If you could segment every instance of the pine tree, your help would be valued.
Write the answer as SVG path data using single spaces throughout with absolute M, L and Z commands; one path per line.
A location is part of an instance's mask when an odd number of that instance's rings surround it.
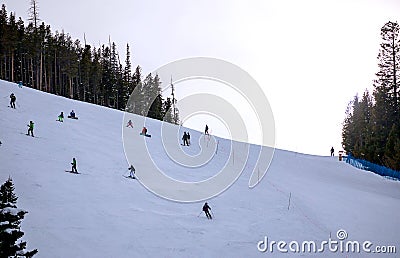
M 34 28 L 37 28 L 38 23 L 40 20 L 38 11 L 39 9 L 38 4 L 38 0 L 31 0 L 30 3 L 31 5 L 29 9 L 29 16 L 30 14 L 29 21 L 33 22 Z
M 148 113 L 153 102 L 153 100 L 155 100 L 158 93 L 158 89 L 154 87 L 154 83 L 152 74 L 151 73 L 147 75 L 143 81 L 142 86 L 143 103 L 140 103 L 141 112 L 140 114 L 144 116 L 148 116 Z
M 369 155 L 367 146 L 369 145 L 371 136 L 370 122 L 371 118 L 372 100 L 370 96 L 368 91 L 365 92 L 361 101 L 354 104 L 353 109 L 354 135 L 355 137 L 354 149 L 353 154 L 358 157 L 365 159 Z
M 101 60 L 101 71 L 102 71 L 100 87 L 100 105 L 107 106 L 109 106 L 109 102 L 112 95 L 112 85 L 113 81 L 112 78 L 111 57 L 111 53 L 110 48 L 103 45 L 102 48 L 101 55 L 102 53 Z
M 353 105 L 354 102 L 358 101 L 358 96 L 355 96 L 353 100 L 348 103 L 345 113 L 345 118 L 342 124 L 342 145 L 345 151 L 349 153 L 353 153 L 354 149 L 354 145 L 355 139 L 354 141 L 353 115 L 352 111 Z
M 398 86 L 399 78 L 400 74 L 398 70 L 400 66 L 400 52 L 398 34 L 399 36 L 399 24 L 392 22 L 387 22 L 381 29 L 382 42 L 378 57 L 379 65 L 379 72 L 376 74 L 377 78 L 374 82 L 374 93 L 375 105 L 373 111 L 373 132 L 374 130 L 373 144 L 375 147 L 375 156 L 379 157 L 381 164 L 386 158 L 387 151 L 385 151 L 390 132 L 391 132 L 393 125 L 399 123 Z
M 80 94 L 82 98 L 83 101 L 87 101 L 90 97 L 90 74 L 92 63 L 92 54 L 90 45 L 85 45 L 81 58 L 80 67 L 80 80 L 81 78 L 80 87 Z
M 151 103 L 147 116 L 158 120 L 163 120 L 164 115 L 163 112 L 163 101 L 161 93 L 161 84 L 159 76 L 156 73 L 156 76 L 152 79 L 150 87 L 152 87 L 146 91 L 150 92 L 149 97 L 149 103 Z
M 121 94 L 121 102 L 123 103 L 123 107 L 122 109 L 128 110 L 132 108 L 127 106 L 130 95 L 133 91 L 133 87 L 132 68 L 130 59 L 130 55 L 129 44 L 127 44 L 126 53 L 126 57 L 124 70 L 123 77 L 123 86 Z
M 385 131 L 389 132 L 392 126 L 392 124 L 398 121 L 399 106 L 398 102 L 399 88 L 398 84 L 400 77 L 398 70 L 400 66 L 400 60 L 399 31 L 399 27 L 398 23 L 388 22 L 381 29 L 382 42 L 380 51 L 378 55 L 379 67 L 378 73 L 376 74 L 377 78 L 374 82 L 374 86 L 375 90 L 374 94 L 376 105 L 381 107 L 377 111 L 379 118 L 378 122 L 382 122 L 381 125 L 385 127 Z
M 93 59 L 90 71 L 90 80 L 89 101 L 92 103 L 96 104 L 100 104 L 100 100 L 101 89 L 99 86 L 101 83 L 102 74 L 101 65 L 101 51 L 100 47 L 97 51 L 95 47 L 92 52 Z
M 14 187 L 11 177 L 0 187 L 0 235 L 0 257 L 23 256 L 27 257 L 31 257 L 37 253 L 37 249 L 30 251 L 25 251 L 26 246 L 26 242 L 21 241 L 17 243 L 17 240 L 21 238 L 25 234 L 20 229 L 20 224 L 24 217 L 27 212 L 16 207 L 17 198 L 14 192 Z
M 8 40 L 8 17 L 6 9 L 6 7 L 3 3 L 2 6 L 0 13 L 0 55 L 1 53 L 0 60 L 0 77 L 7 80 L 8 79 L 6 66 L 7 68 L 7 57 L 6 52 L 7 54 Z
M 346 111 L 346 116 L 345 120 L 343 124 L 342 135 L 343 140 L 342 143 L 345 150 L 352 153 L 356 157 L 372 160 L 374 156 L 374 151 L 371 144 L 372 140 L 372 135 L 371 116 L 373 105 L 372 99 L 368 91 L 366 90 L 363 95 L 363 97 L 360 102 L 358 96 L 355 96 L 353 101 L 349 103 L 348 107 Z
M 170 82 L 171 87 L 172 105 L 172 120 L 171 122 L 177 125 L 178 125 L 180 121 L 179 120 L 179 111 L 177 107 L 176 108 L 177 101 L 175 97 L 175 89 L 174 85 L 172 81 L 172 75 L 171 77 L 171 84 Z
M 129 104 L 128 112 L 131 112 L 139 115 L 143 115 L 143 109 L 145 96 L 144 98 L 144 89 L 142 79 L 141 71 L 141 67 L 137 66 L 135 70 L 135 72 L 133 76 L 133 92 L 129 100 L 128 106 Z
M 385 160 L 385 165 L 393 169 L 398 170 L 400 171 L 400 132 L 399 128 L 397 124 L 394 124 L 391 129 L 385 148 L 384 156 Z
M 113 42 L 111 45 L 110 66 L 111 73 L 110 84 L 111 89 L 110 90 L 109 102 L 108 106 L 114 108 L 119 109 L 119 104 L 118 100 L 121 93 L 121 89 L 122 85 L 120 84 L 121 72 L 118 54 L 116 48 L 116 44 Z
M 167 97 L 163 104 L 163 121 L 170 123 L 173 123 L 172 106 L 171 98 Z
M 379 70 L 376 74 L 377 78 L 374 82 L 373 100 L 367 91 L 365 92 L 361 101 L 356 97 L 352 103 L 348 106 L 346 113 L 346 118 L 343 124 L 342 135 L 343 140 L 342 143 L 346 151 L 352 152 L 354 156 L 368 160 L 395 169 L 400 169 L 400 133 L 399 88 L 398 84 L 400 77 L 399 71 L 400 63 L 400 51 L 399 34 L 400 28 L 398 24 L 394 22 L 387 22 L 381 29 L 382 42 L 378 56 L 378 62 Z

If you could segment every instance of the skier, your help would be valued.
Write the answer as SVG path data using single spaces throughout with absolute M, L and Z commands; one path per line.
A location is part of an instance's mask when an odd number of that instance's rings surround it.
M 332 147 L 330 151 L 331 152 L 331 156 L 334 156 L 334 148 Z
M 129 178 L 130 177 L 134 179 L 136 178 L 135 175 L 135 169 L 133 165 L 131 165 L 128 169 L 130 172 Z
M 70 118 L 75 118 L 75 113 L 73 109 L 70 113 Z
M 33 133 L 34 125 L 33 121 L 30 121 L 30 124 L 26 126 L 28 126 L 28 131 L 27 135 L 29 136 L 31 132 L 31 136 L 34 137 Z
M 129 120 L 126 127 L 130 127 L 133 128 L 133 124 L 131 120 Z
M 76 160 L 74 157 L 71 164 L 72 166 L 71 172 L 74 173 L 78 173 L 76 166 Z
M 207 202 L 206 202 L 203 207 L 203 211 L 204 211 L 208 219 L 212 219 L 212 217 L 209 211 L 210 209 L 211 211 L 211 209 Z
M 184 132 L 184 134 L 182 138 L 183 142 L 183 146 L 188 146 L 188 137 L 186 132 Z
M 142 132 L 141 134 L 145 136 L 147 135 L 147 128 L 145 127 L 143 127 Z
M 190 135 L 188 131 L 187 133 L 187 137 L 188 145 L 192 144 L 190 142 Z
M 207 124 L 206 123 L 205 131 L 205 135 L 209 135 L 208 130 L 209 129 Z
M 58 117 L 58 121 L 61 122 L 63 122 L 63 118 L 64 118 L 63 112 L 61 112 L 61 113 Z
M 16 98 L 14 94 L 15 93 L 11 93 L 10 98 L 10 107 L 15 109 L 15 104 Z

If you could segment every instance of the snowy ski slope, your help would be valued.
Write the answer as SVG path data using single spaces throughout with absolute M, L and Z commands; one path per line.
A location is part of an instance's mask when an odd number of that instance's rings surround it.
M 36 248 L 40 251 L 36 257 L 272 257 L 298 256 L 312 257 L 374 257 L 378 254 L 332 252 L 295 254 L 291 252 L 284 254 L 278 251 L 262 253 L 257 250 L 257 243 L 267 236 L 270 241 L 327 241 L 331 235 L 334 240 L 339 229 L 345 229 L 348 235 L 347 240 L 370 241 L 375 245 L 395 245 L 399 253 L 400 225 L 399 221 L 400 203 L 400 182 L 392 181 L 352 167 L 334 158 L 307 155 L 281 150 L 276 151 L 268 173 L 255 188 L 249 190 L 248 183 L 258 146 L 251 146 L 249 160 L 242 174 L 234 185 L 220 195 L 208 201 L 215 216 L 215 220 L 207 220 L 203 214 L 199 215 L 203 203 L 182 203 L 165 200 L 150 192 L 137 181 L 125 178 L 129 164 L 126 159 L 122 139 L 122 130 L 131 130 L 132 139 L 138 136 L 142 126 L 135 124 L 134 128 L 122 128 L 124 113 L 115 110 L 76 101 L 26 88 L 19 89 L 16 84 L 0 81 L 0 150 L 0 179 L 2 184 L 10 175 L 14 182 L 18 198 L 18 207 L 29 211 L 21 226 L 29 249 Z M 150 121 L 148 128 L 153 137 L 146 140 L 151 155 L 170 177 L 187 181 L 200 181 L 215 175 L 224 165 L 229 156 L 230 142 L 219 138 L 218 152 L 207 165 L 192 169 L 184 168 L 169 160 L 158 140 L 160 121 Z M 192 146 L 183 148 L 187 154 L 194 155 L 200 151 L 201 133 L 190 129 Z M 55 121 L 62 110 L 66 116 L 73 109 L 80 120 L 65 119 L 64 123 Z M 148 164 L 143 161 L 141 152 L 134 163 L 138 173 L 145 173 Z M 73 156 L 77 159 L 79 175 L 63 172 L 70 169 Z M 17 100 L 17 110 L 7 108 L 11 92 L 15 93 Z M 25 135 L 30 120 L 35 121 L 35 138 Z M 381 257 L 396 257 L 396 254 L 381 254 Z

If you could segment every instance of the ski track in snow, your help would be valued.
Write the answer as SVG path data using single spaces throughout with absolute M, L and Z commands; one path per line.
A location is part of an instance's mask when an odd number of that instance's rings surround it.
M 350 240 L 370 241 L 377 245 L 396 245 L 399 251 L 400 226 L 397 215 L 400 207 L 400 182 L 386 179 L 369 172 L 359 170 L 332 157 L 322 157 L 277 150 L 268 172 L 259 185 L 252 189 L 248 189 L 248 181 L 255 163 L 258 146 L 251 146 L 249 159 L 244 171 L 238 180 L 222 194 L 208 201 L 215 216 L 213 220 L 208 220 L 202 211 L 202 203 L 180 203 L 168 201 L 151 193 L 137 181 L 121 176 L 129 174 L 123 147 L 121 131 L 124 113 L 117 111 L 48 94 L 24 87 L 20 89 L 16 84 L 0 81 L 0 96 L 9 96 L 13 91 L 17 98 L 17 110 L 7 107 L 9 99 L 5 97 L 0 98 L 0 138 L 1 184 L 11 175 L 15 185 L 19 208 L 29 211 L 22 223 L 28 250 L 36 247 L 39 251 L 37 257 L 278 257 L 294 255 L 309 257 L 374 257 L 379 255 L 326 252 L 322 254 L 282 254 L 276 250 L 272 253 L 260 253 L 257 249 L 257 242 L 263 240 L 265 236 L 274 241 L 328 240 L 330 233 L 334 238 L 338 229 L 346 229 Z M 146 139 L 148 147 L 157 165 L 163 168 L 169 176 L 180 180 L 199 181 L 213 176 L 226 164 L 230 151 L 230 141 L 219 138 L 218 152 L 207 165 L 192 169 L 185 168 L 170 160 L 158 141 L 160 122 L 150 120 L 148 128 L 152 138 Z M 202 133 L 183 128 L 191 133 L 191 147 L 180 147 L 187 155 L 196 155 L 200 150 L 199 141 Z M 67 115 L 73 109 L 80 120 L 64 119 L 63 123 L 55 121 L 62 110 Z M 27 125 L 31 119 L 35 124 L 34 137 L 26 137 Z M 78 175 L 63 172 L 71 169 L 71 161 L 74 156 L 77 160 Z M 148 164 L 142 164 L 139 152 L 135 167 L 139 171 L 145 171 Z M 131 137 L 138 137 L 141 128 L 134 124 Z M 382 254 L 381 257 L 393 257 L 396 255 Z M 289 194 L 291 201 L 289 209 Z

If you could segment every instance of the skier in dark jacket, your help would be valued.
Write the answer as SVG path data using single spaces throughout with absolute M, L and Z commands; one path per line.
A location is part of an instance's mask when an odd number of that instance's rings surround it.
M 15 104 L 16 98 L 14 94 L 15 93 L 11 93 L 10 98 L 10 107 L 15 109 Z
M 127 169 L 131 172 L 130 173 L 129 177 L 133 178 L 134 180 L 135 178 L 135 169 L 133 165 L 132 165 Z
M 76 166 L 77 164 L 76 165 L 76 160 L 74 157 L 71 164 L 72 166 L 71 172 L 74 173 L 78 173 Z
M 27 135 L 29 136 L 31 132 L 31 136 L 34 137 L 33 133 L 34 125 L 33 121 L 30 121 L 30 124 L 26 126 L 28 126 L 28 131 Z
M 188 146 L 188 137 L 186 132 L 184 132 L 184 134 L 182 138 L 183 142 L 183 146 Z
M 207 202 L 206 202 L 203 207 L 203 211 L 204 211 L 208 219 L 212 219 L 212 217 L 209 211 L 210 209 L 211 211 L 211 209 Z
M 75 118 L 75 113 L 73 109 L 70 113 L 70 118 Z
M 332 147 L 330 151 L 331 151 L 331 156 L 334 156 L 334 148 Z
M 205 131 L 205 135 L 209 135 L 208 129 L 209 130 L 208 126 L 206 123 Z

